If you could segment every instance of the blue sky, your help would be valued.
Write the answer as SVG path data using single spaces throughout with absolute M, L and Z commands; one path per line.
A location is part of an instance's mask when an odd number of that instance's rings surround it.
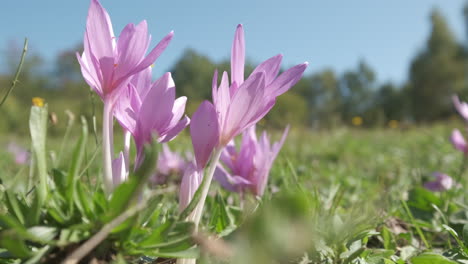
M 407 77 L 407 72 L 410 59 L 422 48 L 429 33 L 429 14 L 432 7 L 438 6 L 447 19 L 450 26 L 460 41 L 465 41 L 465 28 L 462 14 L 463 0 L 347 0 L 343 1 L 333 0 L 249 0 L 226 1 L 222 0 L 175 0 L 171 1 L 151 0 L 122 1 L 118 0 L 100 0 L 110 14 L 116 34 L 129 22 L 137 23 L 144 19 L 148 21 L 150 33 L 153 37 L 153 46 L 170 30 L 175 30 L 175 36 L 169 47 L 158 61 L 155 69 L 157 74 L 163 73 L 181 56 L 184 49 L 190 47 L 218 61 L 229 57 L 231 43 L 235 28 L 238 23 L 243 23 L 246 33 L 247 58 L 256 64 L 278 53 L 284 54 L 283 66 L 290 66 L 307 60 L 310 64 L 308 73 L 329 67 L 341 72 L 355 67 L 359 59 L 365 59 L 376 71 L 380 82 L 391 80 L 402 83 Z M 82 40 L 89 1 L 85 0 L 9 0 L 2 3 L 0 11 L 0 55 L 4 58 L 7 45 L 15 40 L 21 46 L 23 37 L 30 38 L 30 52 L 39 53 L 51 62 L 57 52 L 73 47 Z

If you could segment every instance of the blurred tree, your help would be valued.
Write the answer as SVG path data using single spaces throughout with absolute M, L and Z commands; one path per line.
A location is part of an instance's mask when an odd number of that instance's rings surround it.
M 413 60 L 410 67 L 409 78 L 409 92 L 412 108 L 412 112 L 416 121 L 429 121 L 447 117 L 453 110 L 451 99 L 451 95 L 455 93 L 460 93 L 465 87 L 465 75 L 466 75 L 463 50 L 456 40 L 440 12 L 436 9 L 431 12 L 430 20 L 432 27 L 431 33 L 427 41 L 426 46 Z
M 342 117 L 345 122 L 349 122 L 354 116 L 360 116 L 364 114 L 367 109 L 373 107 L 373 95 L 376 89 L 376 77 L 375 73 L 371 67 L 362 60 L 358 65 L 357 71 L 347 71 L 341 77 L 339 81 L 339 90 L 341 95 L 342 101 L 341 107 Z
M 342 100 L 338 84 L 338 78 L 333 70 L 329 69 L 324 70 L 313 74 L 309 77 L 304 77 L 297 85 L 297 91 L 306 99 L 308 106 L 308 120 L 311 125 L 317 127 L 319 126 L 332 127 L 336 126 L 340 121 L 341 110 L 340 109 Z
M 81 74 L 81 69 L 76 57 L 76 52 L 80 52 L 83 51 L 83 45 L 78 43 L 74 48 L 62 51 L 57 56 L 55 60 L 55 67 L 53 75 L 58 79 L 60 83 L 65 83 L 76 82 L 78 83 L 83 82 L 83 78 Z
M 307 103 L 305 99 L 300 95 L 292 91 L 290 91 L 280 96 L 279 96 L 274 107 L 265 118 L 264 122 L 269 123 L 267 124 L 276 128 L 284 128 L 288 124 L 295 126 L 302 126 L 307 124 L 307 118 L 308 112 Z
M 406 89 L 398 87 L 392 83 L 389 82 L 382 85 L 379 89 L 376 95 L 375 100 L 377 105 L 383 112 L 385 118 L 385 122 L 392 120 L 396 120 L 400 121 L 405 119 L 408 115 L 409 109 L 409 102 Z

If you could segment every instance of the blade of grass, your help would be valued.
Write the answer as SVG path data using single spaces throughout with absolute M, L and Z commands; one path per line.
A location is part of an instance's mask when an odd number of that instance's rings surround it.
M 58 156 L 57 165 L 57 166 L 60 165 L 61 161 L 61 159 L 64 154 L 65 145 L 69 143 L 68 141 L 72 126 L 73 126 L 75 120 L 75 116 L 74 115 L 71 111 L 67 109 L 65 112 L 68 117 L 68 120 L 66 129 L 65 134 L 61 143 L 61 144 Z
M 25 56 L 27 52 L 28 48 L 28 40 L 29 39 L 25 38 L 22 55 L 21 56 L 20 61 L 18 66 L 13 80 L 11 85 L 9 89 L 2 99 L 0 103 L 0 107 L 1 107 L 8 97 L 16 85 L 19 81 L 18 79 L 24 62 Z
M 401 202 L 405 211 L 409 217 L 411 222 L 415 228 L 418 234 L 426 247 L 426 248 L 430 249 L 431 247 L 427 241 L 421 229 L 418 224 L 415 220 L 407 204 L 404 200 L 401 200 Z

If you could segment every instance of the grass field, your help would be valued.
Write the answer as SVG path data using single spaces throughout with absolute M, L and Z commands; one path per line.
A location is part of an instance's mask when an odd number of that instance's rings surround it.
M 452 122 L 402 129 L 377 129 L 343 128 L 326 131 L 292 129 L 271 171 L 267 191 L 261 199 L 249 196 L 242 202 L 237 194 L 228 192 L 216 185 L 212 187 L 207 206 L 208 213 L 204 217 L 204 231 L 221 236 L 225 240 L 210 241 L 206 237 L 200 238 L 205 263 L 217 263 L 215 255 L 222 255 L 227 251 L 235 255 L 231 263 L 407 263 L 458 263 L 467 263 L 467 246 L 464 225 L 468 221 L 463 154 L 453 148 L 449 139 L 452 128 L 463 128 L 461 123 Z M 1 152 L 0 168 L 3 189 L 21 189 L 22 178 L 28 178 L 29 170 L 27 166 L 14 165 L 12 154 Z M 64 144 L 64 152 L 60 154 L 62 138 L 48 138 L 47 149 L 62 157 L 62 162 L 55 165 L 56 169 L 67 170 L 72 150 L 71 144 L 77 141 L 79 133 L 72 132 Z M 443 192 L 434 192 L 424 189 L 423 183 L 434 180 L 432 174 L 437 171 L 450 175 L 458 184 L 450 190 Z M 100 170 L 100 152 L 82 180 L 93 186 Z M 169 145 L 175 150 L 183 152 L 191 149 L 188 136 L 185 132 Z M 85 155 L 85 165 L 90 160 L 96 148 L 94 136 L 90 133 Z M 29 140 L 11 135 L 3 137 L 5 146 L 11 139 L 27 147 Z M 176 205 L 176 193 L 168 195 L 165 200 L 169 213 Z M 220 209 L 219 198 L 226 209 Z M 49 157 L 49 167 L 54 167 L 53 162 Z M 122 137 L 117 134 L 116 143 Z

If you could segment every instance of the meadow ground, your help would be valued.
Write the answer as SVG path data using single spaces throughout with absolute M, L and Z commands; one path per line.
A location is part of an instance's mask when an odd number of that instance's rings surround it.
M 410 260 L 415 263 L 465 263 L 468 238 L 463 236 L 463 225 L 468 222 L 468 204 L 465 197 L 466 174 L 463 167 L 464 155 L 451 145 L 449 138 L 452 128 L 463 129 L 463 124 L 454 122 L 425 126 L 390 129 L 341 128 L 321 131 L 293 128 L 271 170 L 267 191 L 261 200 L 250 196 L 241 204 L 238 195 L 227 192 L 215 184 L 212 188 L 212 196 L 208 203 L 208 208 L 212 213 L 206 216 L 204 220 L 208 232 L 217 233 L 225 239 L 228 247 L 236 253 L 233 263 L 405 263 Z M 3 150 L 0 154 L 0 170 L 4 189 L 22 188 L 17 185 L 18 179 L 29 174 L 29 168 L 15 165 L 10 154 Z M 457 183 L 451 190 L 443 192 L 432 192 L 423 188 L 424 183 L 434 180 L 433 172 L 442 172 L 451 176 Z M 188 136 L 184 134 L 169 144 L 173 149 L 182 152 L 191 149 Z M 230 209 L 228 213 L 230 219 L 221 221 L 219 215 L 214 221 L 213 214 L 219 213 L 215 201 L 219 196 Z M 100 152 L 88 171 L 88 182 L 92 182 L 99 169 Z M 49 138 L 48 149 L 58 153 L 62 143 L 62 138 Z M 2 137 L 5 146 L 11 139 L 27 147 L 28 139 L 12 135 Z M 73 150 L 68 145 L 76 141 L 79 133 L 72 133 L 65 144 L 64 158 Z M 90 159 L 95 148 L 94 137 L 90 134 L 86 158 Z M 216 259 L 205 257 L 204 262 L 215 263 Z M 278 140 L 279 132 L 272 137 Z M 208 252 L 217 253 L 208 247 Z M 174 195 L 173 204 L 177 203 Z

